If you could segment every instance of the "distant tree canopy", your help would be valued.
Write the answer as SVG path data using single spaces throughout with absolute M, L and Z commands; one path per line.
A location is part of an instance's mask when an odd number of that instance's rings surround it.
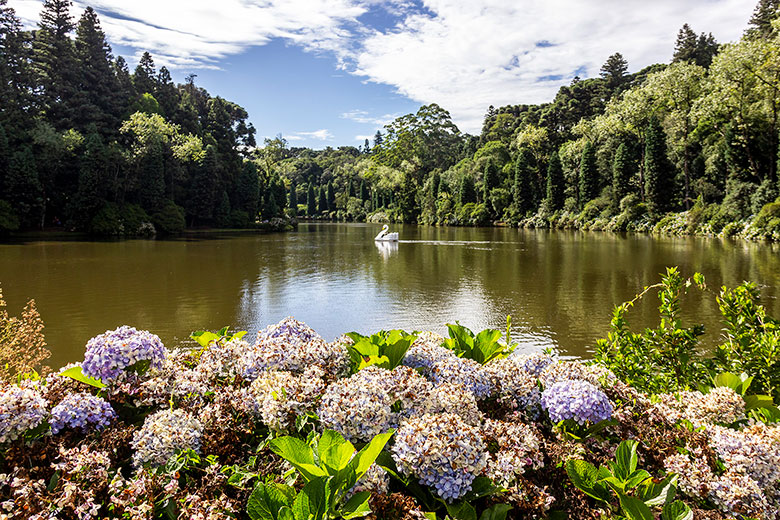
M 68 227 L 103 233 L 139 232 L 147 221 L 162 229 L 174 229 L 182 217 L 188 226 L 249 226 L 262 219 L 295 214 L 305 217 L 361 221 L 369 218 L 433 224 L 484 225 L 496 220 L 518 224 L 556 218 L 585 220 L 646 218 L 651 223 L 671 212 L 698 208 L 697 216 L 706 212 L 715 230 L 759 211 L 778 196 L 778 157 L 780 110 L 780 41 L 777 34 L 779 0 L 760 0 L 741 40 L 720 46 L 710 33 L 697 33 L 686 23 L 677 33 L 671 64 L 655 64 L 632 73 L 627 59 L 618 51 L 608 57 L 595 78 L 574 77 L 549 103 L 488 107 L 479 136 L 462 133 L 445 108 L 433 103 L 393 120 L 368 139 L 362 136 L 354 145 L 317 150 L 290 146 L 281 134 L 258 145 L 245 109 L 196 85 L 194 75 L 175 85 L 167 68 L 156 66 L 152 55 L 144 52 L 132 73 L 124 59 L 113 57 L 95 11 L 87 8 L 76 23 L 70 16 L 69 0 L 46 0 L 37 32 L 25 31 L 6 0 L 0 0 L 0 220 L 0 232 L 19 227 L 37 228 L 59 222 Z

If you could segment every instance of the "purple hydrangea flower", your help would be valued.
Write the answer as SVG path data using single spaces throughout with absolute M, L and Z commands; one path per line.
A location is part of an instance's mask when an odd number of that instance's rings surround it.
M 52 417 L 51 421 L 52 433 L 56 434 L 66 428 L 79 429 L 83 434 L 93 429 L 101 429 L 105 427 L 115 418 L 116 414 L 110 404 L 102 398 L 86 393 L 74 393 L 69 395 L 51 410 Z
M 0 444 L 15 440 L 26 432 L 39 426 L 47 418 L 47 402 L 38 391 L 31 388 L 24 388 L 14 385 L 0 387 Z
M 124 382 L 127 377 L 127 369 L 147 360 L 150 364 L 150 368 L 160 369 L 166 356 L 166 350 L 159 337 L 147 331 L 139 331 L 132 327 L 122 326 L 113 331 L 108 331 L 89 340 L 86 347 L 85 359 L 81 366 L 85 375 L 98 379 L 107 384 L 115 382 Z
M 586 423 L 595 423 L 612 418 L 613 406 L 605 394 L 595 386 L 585 381 L 577 380 L 564 380 L 556 383 L 543 391 L 541 399 L 542 408 L 548 412 L 551 420 L 555 423 L 564 420 L 573 420 L 582 425 Z
M 493 391 L 493 387 L 489 375 L 485 372 L 480 364 L 470 359 L 455 357 L 441 359 L 441 360 L 433 364 L 430 373 L 430 378 L 434 385 L 438 385 L 444 383 L 458 383 L 463 385 L 474 395 L 477 400 L 483 399 L 490 395 Z
M 413 417 L 404 421 L 396 434 L 392 454 L 393 458 L 404 475 L 415 475 L 421 484 L 430 487 L 442 499 L 451 502 L 465 495 L 471 488 L 473 481 L 485 468 L 488 458 L 486 447 L 480 435 L 479 428 L 466 424 L 455 414 L 444 414 L 438 415 L 427 414 L 417 417 Z

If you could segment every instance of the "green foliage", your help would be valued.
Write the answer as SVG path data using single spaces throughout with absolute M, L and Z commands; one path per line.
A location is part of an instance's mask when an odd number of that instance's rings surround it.
M 159 232 L 166 234 L 175 234 L 180 233 L 184 230 L 186 226 L 184 210 L 172 201 L 168 201 L 163 208 L 152 216 L 152 221 Z
M 63 371 L 58 374 L 61 377 L 66 377 L 99 389 L 105 388 L 106 385 L 99 380 L 88 376 L 84 375 L 80 366 L 76 366 Z
M 672 167 L 667 156 L 666 145 L 666 136 L 657 118 L 653 117 L 649 122 L 647 130 L 644 169 L 645 167 L 645 195 L 651 213 L 662 214 L 671 209 L 671 197 L 672 191 L 670 187 L 674 184 Z
M 354 343 L 348 347 L 351 363 L 351 372 L 354 373 L 368 366 L 377 366 L 391 370 L 400 365 L 412 343 L 416 340 L 417 336 L 396 329 L 388 331 L 380 331 L 370 336 L 363 336 L 356 332 L 345 334 L 352 339 Z
M 392 436 L 394 431 L 377 435 L 359 451 L 339 433 L 331 430 L 325 430 L 320 437 L 313 437 L 309 443 L 294 437 L 278 437 L 268 442 L 269 448 L 292 465 L 305 483 L 303 487 L 296 495 L 294 488 L 289 486 L 258 484 L 248 502 L 247 511 L 252 520 L 284 519 L 311 520 L 338 518 L 350 519 L 365 516 L 371 512 L 368 503 L 370 492 L 358 492 L 347 499 L 347 494 L 369 469 Z
M 0 235 L 5 234 L 9 232 L 18 230 L 20 225 L 19 219 L 11 204 L 4 200 L 0 200 Z
M 680 304 L 680 298 L 694 282 L 699 289 L 705 289 L 703 277 L 698 273 L 690 280 L 684 280 L 676 268 L 669 268 L 660 283 L 646 288 L 634 299 L 615 308 L 608 337 L 597 342 L 594 358 L 597 362 L 611 369 L 619 379 L 644 391 L 652 393 L 669 392 L 693 388 L 704 379 L 704 369 L 700 361 L 695 356 L 699 338 L 703 333 L 703 326 L 682 327 Z M 629 330 L 626 315 L 629 309 L 646 294 L 653 289 L 658 289 L 660 321 L 659 328 L 645 330 L 641 333 L 634 333 Z
M 547 174 L 546 203 L 551 211 L 559 210 L 563 208 L 565 197 L 565 182 L 560 158 L 556 150 L 550 157 L 547 170 Z
M 229 326 L 226 326 L 216 332 L 204 331 L 195 331 L 190 334 L 190 338 L 194 340 L 205 349 L 210 347 L 214 344 L 219 345 L 223 345 L 232 341 L 240 339 L 246 335 L 248 331 L 237 331 L 233 333 L 229 333 Z
M 723 287 L 717 299 L 719 308 L 724 320 L 724 343 L 717 348 L 712 364 L 718 370 L 737 373 L 744 373 L 751 377 L 749 388 L 751 394 L 766 394 L 772 396 L 776 401 L 780 401 L 780 322 L 767 315 L 764 306 L 759 304 L 759 291 L 754 284 L 747 282 L 733 289 Z
M 580 201 L 580 207 L 584 206 L 587 202 L 593 200 L 598 194 L 599 188 L 598 167 L 597 169 L 595 150 L 592 143 L 589 141 L 586 143 L 582 153 L 580 167 L 579 187 Z
M 661 507 L 668 518 L 686 518 L 688 514 L 692 514 L 689 508 L 680 501 L 674 501 L 677 477 L 672 473 L 657 482 L 645 469 L 638 469 L 637 440 L 623 440 L 618 447 L 614 461 L 609 461 L 606 466 L 596 467 L 590 463 L 582 460 L 570 459 L 566 461 L 565 468 L 571 482 L 584 493 L 594 499 L 609 505 L 614 510 L 619 511 L 630 520 L 654 520 L 655 516 L 651 508 Z
M 459 357 L 473 360 L 483 365 L 494 359 L 508 356 L 515 348 L 516 344 L 508 344 L 500 342 L 502 334 L 500 330 L 486 329 L 475 335 L 470 329 L 457 323 L 447 324 L 449 336 L 441 346 L 451 350 Z

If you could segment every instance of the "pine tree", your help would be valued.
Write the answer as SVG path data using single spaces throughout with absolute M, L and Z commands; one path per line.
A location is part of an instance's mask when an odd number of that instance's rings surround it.
M 132 78 L 135 89 L 138 95 L 142 95 L 145 93 L 154 94 L 157 84 L 157 75 L 153 58 L 149 52 L 144 52 L 136 68 Z
M 321 185 L 320 185 L 319 189 L 319 193 L 317 209 L 320 215 L 324 215 L 328 210 L 327 198 L 326 187 Z
M 192 191 L 188 199 L 189 204 L 188 211 L 192 218 L 193 222 L 200 224 L 210 221 L 213 217 L 213 208 L 215 204 L 217 189 L 217 175 L 218 161 L 216 148 L 211 144 L 206 147 L 205 154 L 199 166 L 196 168 L 194 177 L 192 181 Z
M 483 184 L 483 202 L 487 209 L 490 205 L 490 191 L 498 186 L 500 182 L 498 171 L 498 168 L 493 160 L 487 162 L 484 169 Z
M 316 200 L 315 191 L 313 183 L 310 183 L 308 187 L 307 196 L 307 216 L 311 217 L 315 215 L 317 207 Z
M 556 150 L 550 157 L 547 170 L 547 179 L 546 198 L 549 209 L 555 211 L 562 209 L 564 204 L 564 185 L 565 181 L 558 151 Z
M 530 151 L 526 148 L 522 148 L 517 155 L 514 166 L 514 170 L 515 176 L 513 190 L 513 198 L 514 208 L 517 214 L 522 217 L 533 211 L 535 203 L 533 192 L 533 183 L 536 176 L 533 170 L 533 157 Z
M 673 62 L 687 62 L 691 63 L 695 61 L 697 46 L 697 35 L 686 22 L 678 32 L 673 55 Z
M 104 185 L 102 176 L 108 164 L 104 145 L 100 135 L 94 131 L 86 136 L 85 152 L 81 158 L 79 168 L 77 193 L 67 209 L 67 220 L 79 229 L 87 229 L 93 218 L 104 204 L 104 200 L 101 193 Z
M 137 95 L 132 80 L 126 61 L 122 56 L 118 56 L 113 65 L 114 72 L 117 83 L 117 88 L 115 102 L 112 113 L 116 117 L 121 120 L 125 120 L 130 114 L 129 110 Z
M 230 219 L 231 207 L 229 198 L 227 192 L 223 190 L 219 199 L 219 202 L 214 212 L 214 216 L 215 222 L 218 227 L 225 228 L 230 225 Z
M 584 207 L 587 202 L 594 199 L 598 195 L 599 181 L 595 150 L 591 142 L 587 141 L 584 146 L 581 158 L 579 182 L 580 207 Z
M 476 195 L 476 191 L 473 178 L 470 175 L 466 174 L 461 178 L 458 195 L 459 195 L 458 201 L 461 206 L 470 203 L 475 203 L 477 199 Z
M 32 71 L 30 67 L 30 58 L 29 33 L 22 30 L 22 22 L 16 15 L 14 9 L 6 6 L 6 0 L 0 0 L 0 101 L 0 124 L 5 126 L 5 131 L 9 136 L 18 135 L 31 127 L 33 121 L 28 113 L 35 108 L 35 101 L 32 94 L 34 90 Z
M 438 199 L 441 182 L 441 177 L 438 169 L 435 169 L 432 174 L 431 183 L 431 195 L 434 202 Z
M 297 189 L 296 185 L 294 181 L 292 181 L 290 186 L 289 201 L 289 206 L 292 211 L 292 216 L 297 216 L 297 209 L 298 204 L 297 197 Z
M 349 178 L 348 185 L 347 193 L 349 198 L 352 198 L 356 196 L 356 193 L 354 185 L 352 178 Z
M 332 181 L 328 181 L 327 186 L 327 203 L 328 211 L 335 211 L 336 207 L 335 198 L 335 194 Z
M 626 73 L 628 69 L 628 63 L 622 55 L 621 53 L 615 53 L 609 57 L 601 68 L 600 73 L 601 77 L 607 82 L 607 87 L 614 90 L 615 89 L 624 83 Z
M 747 36 L 753 38 L 762 38 L 769 39 L 775 35 L 775 31 L 772 25 L 772 21 L 777 18 L 780 13 L 780 0 L 760 0 L 756 6 L 749 22 L 749 26 L 746 32 Z
M 416 223 L 419 207 L 416 201 L 416 193 L 417 189 L 415 180 L 413 175 L 407 172 L 403 177 L 400 193 L 399 208 L 401 212 L 403 221 L 405 223 Z
M 241 173 L 238 179 L 236 194 L 237 209 L 244 211 L 248 214 L 252 222 L 258 213 L 257 202 L 260 196 L 259 191 L 260 188 L 258 174 L 256 165 L 250 161 L 243 162 Z
M 7 176 L 10 156 L 10 149 L 8 139 L 3 124 L 0 122 L 0 187 L 5 187 L 5 180 Z
M 625 143 L 621 143 L 617 150 L 613 161 L 612 174 L 612 181 L 613 203 L 616 209 L 618 208 L 623 198 L 632 192 L 631 185 L 631 181 L 633 173 L 633 166 L 628 147 Z
M 375 135 L 374 138 L 374 148 L 379 147 L 382 145 L 383 141 L 384 138 L 382 132 L 378 130 Z
M 150 213 L 156 212 L 162 208 L 164 202 L 165 192 L 165 161 L 162 143 L 150 148 L 141 160 L 139 176 L 139 201 L 142 207 Z
M 162 114 L 166 119 L 171 120 L 174 116 L 179 103 L 179 95 L 168 68 L 162 66 L 157 76 L 155 91 L 154 96 L 159 103 Z
M 360 199 L 364 202 L 368 201 L 369 199 L 369 192 L 366 186 L 366 184 L 365 180 L 362 180 L 360 186 Z
M 34 47 L 34 65 L 38 78 L 38 83 L 42 88 L 41 99 L 42 109 L 48 120 L 56 129 L 63 130 L 73 127 L 73 109 L 71 105 L 79 90 L 78 69 L 73 42 L 69 35 L 75 27 L 69 11 L 73 3 L 69 0 L 46 0 L 40 16 L 39 29 L 35 34 Z
M 119 86 L 113 68 L 113 58 L 110 47 L 107 43 L 96 13 L 91 7 L 87 7 L 79 21 L 76 31 L 75 50 L 80 74 L 78 95 L 75 102 L 73 121 L 74 127 L 83 131 L 91 124 L 95 124 L 101 135 L 109 135 L 115 132 L 119 125 L 119 119 L 115 111 Z
M 363 154 L 369 154 L 370 152 L 370 145 L 369 140 L 367 137 L 364 142 Z
M 5 180 L 4 193 L 13 201 L 14 207 L 20 219 L 22 227 L 33 228 L 43 228 L 44 209 L 43 190 L 38 174 L 32 149 L 27 145 L 12 154 L 9 164 L 8 173 Z
M 660 215 L 670 210 L 672 198 L 674 191 L 674 178 L 673 169 L 667 156 L 666 141 L 666 136 L 657 118 L 651 117 L 646 132 L 645 165 L 645 195 L 649 211 L 654 214 Z

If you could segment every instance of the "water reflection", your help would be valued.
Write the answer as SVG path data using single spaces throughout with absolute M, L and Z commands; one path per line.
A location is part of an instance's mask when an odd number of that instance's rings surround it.
M 710 292 L 704 295 L 692 291 L 683 302 L 685 320 L 706 324 L 710 346 L 716 341 L 721 327 L 714 297 L 722 283 L 731 286 L 747 279 L 765 285 L 764 298 L 773 315 L 780 315 L 780 304 L 777 300 L 780 265 L 777 245 L 693 238 L 668 238 L 592 233 L 490 229 L 399 227 L 401 244 L 373 242 L 381 226 L 304 224 L 297 233 L 270 235 L 239 235 L 197 240 L 103 242 L 39 242 L 0 245 L 0 281 L 11 312 L 17 314 L 26 298 L 36 298 L 46 326 L 46 333 L 57 364 L 81 358 L 85 342 L 94 335 L 124 323 L 154 331 L 172 346 L 195 329 L 230 325 L 252 331 L 290 315 L 307 322 L 329 340 L 350 329 L 368 333 L 384 328 L 431 329 L 444 333 L 446 323 L 457 320 L 473 329 L 492 327 L 504 330 L 506 314 L 513 315 L 512 335 L 526 352 L 552 346 L 565 354 L 587 355 L 596 339 L 606 334 L 613 305 L 631 298 L 645 285 L 656 282 L 667 265 L 679 265 L 686 275 L 698 269 L 706 274 Z M 658 305 L 653 296 L 628 315 L 635 327 L 656 325 Z
M 384 261 L 386 261 L 393 256 L 397 254 L 399 245 L 398 242 L 382 241 L 375 241 L 374 243 L 380 255 Z

